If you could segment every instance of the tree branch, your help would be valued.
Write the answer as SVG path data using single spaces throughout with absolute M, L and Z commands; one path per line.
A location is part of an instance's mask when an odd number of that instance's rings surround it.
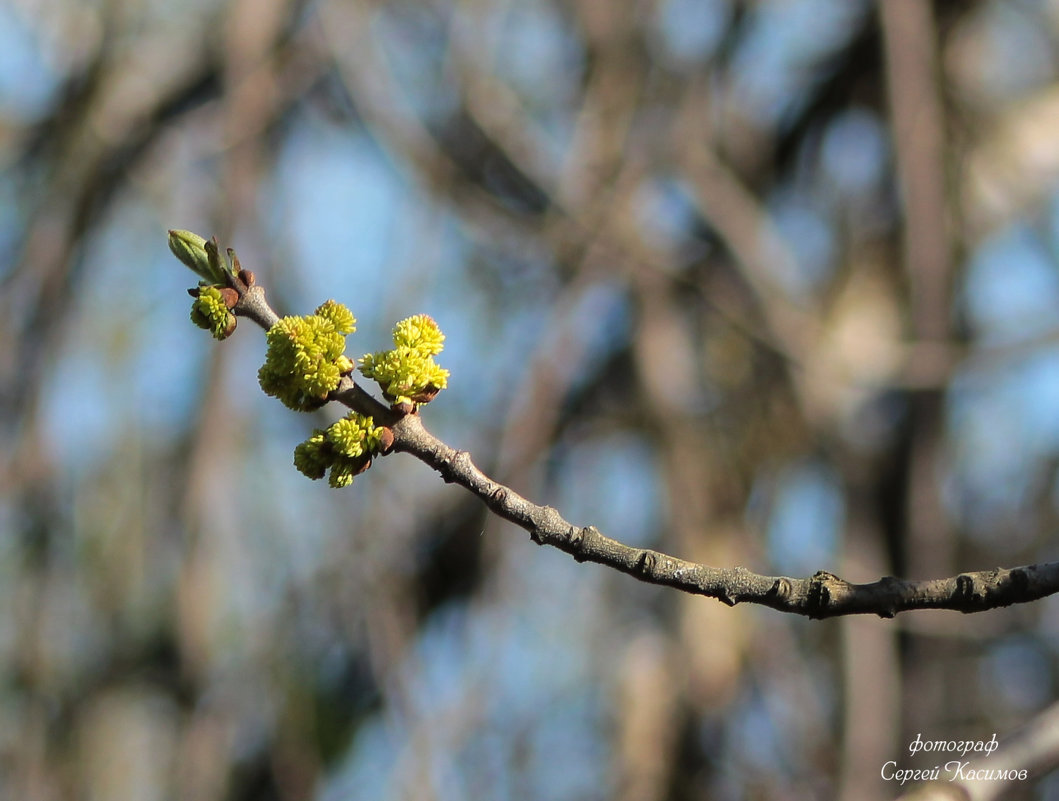
M 887 576 L 869 584 L 854 584 L 822 569 L 809 578 L 759 575 L 743 567 L 719 568 L 680 559 L 654 550 L 630 547 L 606 536 L 593 526 L 577 526 L 567 521 L 552 507 L 537 505 L 481 472 L 467 452 L 452 448 L 427 431 L 418 413 L 403 414 L 381 403 L 346 375 L 328 397 L 391 428 L 394 436 L 392 451 L 408 453 L 436 470 L 446 482 L 458 484 L 477 496 L 494 513 L 526 530 L 536 544 L 549 545 L 572 555 L 578 561 L 605 565 L 646 582 L 714 598 L 726 604 L 756 603 L 781 611 L 821 618 L 855 614 L 872 614 L 888 618 L 900 612 L 921 609 L 947 609 L 970 613 L 1036 600 L 1059 591 L 1059 562 L 965 573 L 943 579 L 909 581 Z M 278 320 L 259 285 L 239 288 L 241 298 L 232 311 L 268 328 Z

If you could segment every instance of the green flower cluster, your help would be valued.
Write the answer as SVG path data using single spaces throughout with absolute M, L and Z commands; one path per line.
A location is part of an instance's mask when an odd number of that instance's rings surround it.
M 393 333 L 394 349 L 366 355 L 362 358 L 359 369 L 364 376 L 375 380 L 380 386 L 385 397 L 395 406 L 429 402 L 447 385 L 448 371 L 438 366 L 432 358 L 443 350 L 444 335 L 434 320 L 427 315 L 417 315 L 401 321 L 395 327 Z
M 213 337 L 218 340 L 223 340 L 230 336 L 236 326 L 236 318 L 229 309 L 221 292 L 221 288 L 214 286 L 206 286 L 198 288 L 196 297 L 193 302 L 190 315 L 192 322 L 199 327 L 210 331 Z
M 266 333 L 267 347 L 266 361 L 259 371 L 259 383 L 266 394 L 277 398 L 290 408 L 299 411 L 307 411 L 321 406 L 326 400 L 328 393 L 337 387 L 341 377 L 353 371 L 354 362 L 344 355 L 345 336 L 355 331 L 355 318 L 346 306 L 329 300 L 316 309 L 313 315 L 283 317 Z
M 396 345 L 413 349 L 431 356 L 440 354 L 443 349 L 445 337 L 435 321 L 425 313 L 407 318 L 397 323 L 393 332 L 393 339 Z
M 324 430 L 316 429 L 310 438 L 296 447 L 294 454 L 294 464 L 299 471 L 311 479 L 321 479 L 329 469 L 329 485 L 334 488 L 345 487 L 352 483 L 355 476 L 370 467 L 372 456 L 380 451 L 382 444 L 383 428 L 375 426 L 372 417 L 353 412 Z

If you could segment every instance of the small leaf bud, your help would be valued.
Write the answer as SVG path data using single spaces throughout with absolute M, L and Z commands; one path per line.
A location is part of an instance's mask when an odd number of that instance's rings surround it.
M 168 242 L 171 252 L 184 264 L 205 280 L 216 283 L 205 248 L 206 240 L 202 237 L 190 231 L 171 229 L 168 233 Z

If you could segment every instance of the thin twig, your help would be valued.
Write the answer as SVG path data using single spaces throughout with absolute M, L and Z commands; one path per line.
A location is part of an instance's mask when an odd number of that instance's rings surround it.
M 457 483 L 478 497 L 492 512 L 528 531 L 534 543 L 549 545 L 572 555 L 578 561 L 605 565 L 644 581 L 718 599 L 726 604 L 757 603 L 781 611 L 822 618 L 854 614 L 872 614 L 888 618 L 900 612 L 921 609 L 947 609 L 970 613 L 1036 600 L 1059 591 L 1059 562 L 964 573 L 944 579 L 909 581 L 887 576 L 869 584 L 854 584 L 824 570 L 806 578 L 759 575 L 743 567 L 720 568 L 692 562 L 649 549 L 630 547 L 606 536 L 593 526 L 577 526 L 564 519 L 555 508 L 535 504 L 486 475 L 473 462 L 468 452 L 452 448 L 427 431 L 418 413 L 402 414 L 383 405 L 347 375 L 329 397 L 393 429 L 393 451 L 411 454 L 438 472 L 446 482 Z M 278 318 L 257 284 L 245 292 L 234 311 L 268 329 Z

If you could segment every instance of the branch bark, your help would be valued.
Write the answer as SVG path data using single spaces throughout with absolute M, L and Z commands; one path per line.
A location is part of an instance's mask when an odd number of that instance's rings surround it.
M 473 462 L 469 453 L 450 447 L 428 431 L 418 413 L 404 414 L 387 407 L 346 375 L 329 397 L 393 429 L 393 451 L 410 454 L 436 470 L 446 482 L 458 484 L 479 498 L 494 514 L 525 529 L 536 544 L 552 546 L 573 556 L 578 561 L 602 564 L 646 582 L 714 598 L 730 606 L 740 603 L 756 603 L 781 611 L 819 618 L 871 613 L 886 618 L 915 609 L 947 609 L 970 613 L 1034 601 L 1059 591 L 1059 562 L 961 573 L 948 578 L 912 581 L 886 576 L 872 583 L 854 584 L 822 569 L 808 578 L 760 575 L 742 566 L 722 568 L 687 561 L 658 551 L 628 546 L 608 537 L 593 526 L 578 526 L 564 519 L 555 508 L 535 504 L 483 473 Z M 268 328 L 278 320 L 259 284 L 244 290 L 234 312 Z

